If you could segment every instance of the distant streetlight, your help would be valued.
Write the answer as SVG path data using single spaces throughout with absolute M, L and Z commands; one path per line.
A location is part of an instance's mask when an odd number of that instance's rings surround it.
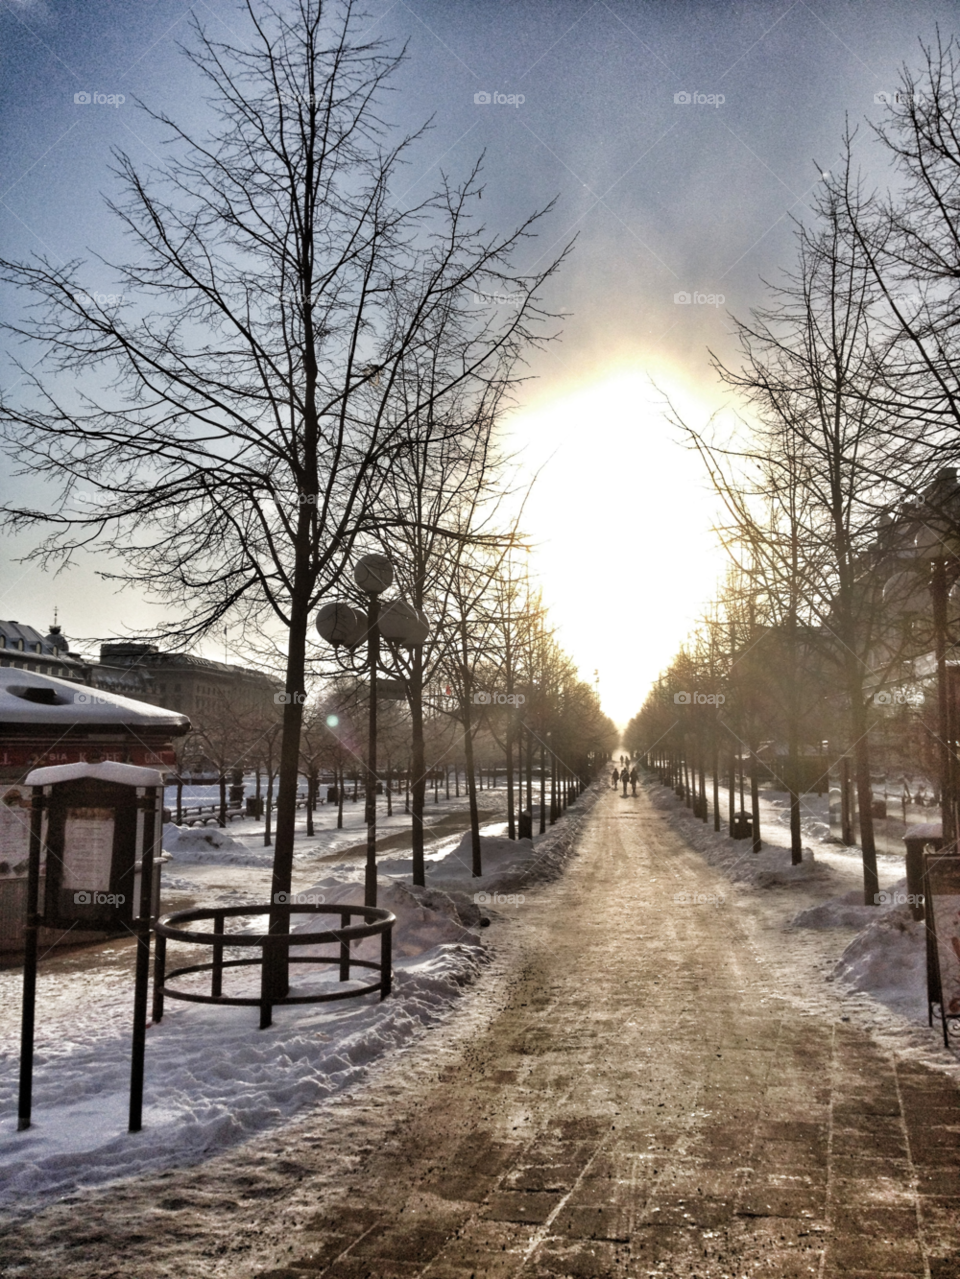
M 365 815 L 367 830 L 365 876 L 365 906 L 377 906 L 376 830 L 377 742 L 377 672 L 379 664 L 379 642 L 381 636 L 407 647 L 423 644 L 429 636 L 429 627 L 424 617 L 402 599 L 393 600 L 381 609 L 379 596 L 393 583 L 393 566 L 385 555 L 374 553 L 359 558 L 354 569 L 354 581 L 369 598 L 366 615 L 341 600 L 321 606 L 316 621 L 319 634 L 332 645 L 357 649 L 366 639 L 369 676 L 369 709 L 365 804 Z

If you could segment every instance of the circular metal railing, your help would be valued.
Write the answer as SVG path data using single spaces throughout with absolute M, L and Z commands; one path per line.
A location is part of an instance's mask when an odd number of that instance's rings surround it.
M 319 905 L 296 902 L 289 904 L 258 904 L 185 910 L 168 915 L 155 923 L 156 944 L 152 1017 L 155 1023 L 162 1019 L 165 998 L 201 1003 L 240 1006 L 260 1006 L 260 1028 L 271 1025 L 273 1006 L 318 1003 L 360 997 L 379 990 L 382 1001 L 392 990 L 392 929 L 397 917 L 383 908 L 341 904 Z M 377 971 L 379 980 L 362 986 L 307 995 L 291 995 L 286 984 L 287 964 L 339 964 L 339 982 L 351 981 L 351 967 Z M 340 915 L 340 927 L 313 932 L 224 932 L 226 918 L 264 915 L 288 920 L 292 914 Z M 223 994 L 223 970 L 258 965 L 261 969 L 260 995 L 234 996 Z M 166 970 L 166 941 L 213 947 L 212 961 Z M 173 988 L 169 983 L 175 978 L 208 971 L 212 974 L 210 994 Z M 351 953 L 351 943 L 375 936 L 381 937 L 380 962 L 358 958 Z M 290 954 L 291 947 L 328 944 L 338 946 L 334 954 L 309 956 Z M 258 948 L 260 953 L 249 958 L 224 959 L 225 947 Z M 214 932 L 200 932 L 185 926 L 212 919 Z M 352 917 L 358 916 L 365 922 L 352 924 Z

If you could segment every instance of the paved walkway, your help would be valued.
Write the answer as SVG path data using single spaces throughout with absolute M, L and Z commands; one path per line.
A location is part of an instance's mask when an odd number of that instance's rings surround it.
M 643 796 L 626 800 L 610 791 L 590 816 L 579 856 L 560 882 L 531 895 L 522 908 L 527 957 L 505 1009 L 402 1117 L 389 1142 L 365 1158 L 338 1204 L 329 1200 L 294 1241 L 289 1268 L 259 1272 L 277 1279 L 462 1279 L 509 1276 L 688 1276 L 703 1279 L 960 1277 L 960 1093 L 945 1077 L 916 1064 L 899 1063 L 849 1024 L 797 1013 L 770 985 L 732 905 L 675 901 L 675 894 L 723 895 L 729 886 L 675 836 Z

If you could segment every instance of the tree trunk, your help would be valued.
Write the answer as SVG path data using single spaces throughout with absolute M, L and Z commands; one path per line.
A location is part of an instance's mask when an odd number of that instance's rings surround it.
M 264 846 L 271 846 L 272 842 L 272 817 L 275 774 L 272 768 L 268 768 L 268 779 L 266 803 L 265 808 L 265 821 Z
M 799 758 L 797 738 L 794 731 L 788 745 L 788 763 L 790 771 L 789 785 L 790 797 L 791 865 L 799 865 L 802 861 L 801 818 L 799 784 Z
M 473 743 L 470 728 L 470 712 L 465 699 L 464 712 L 464 728 L 465 768 L 469 802 L 472 860 L 472 875 L 478 878 L 482 873 L 482 860 L 479 827 L 479 818 L 476 783 L 474 773 Z
M 849 756 L 844 754 L 839 762 L 841 810 L 841 841 L 846 846 L 851 846 L 855 843 L 852 807 L 852 787 Z
M 859 679 L 856 680 L 857 699 L 852 708 L 852 718 L 856 788 L 859 814 L 859 829 L 864 881 L 864 904 L 875 905 L 879 887 L 872 809 L 873 798 L 866 708 L 863 702 Z
M 508 839 L 515 840 L 517 836 L 516 825 L 514 783 L 514 766 L 513 723 L 512 715 L 508 722 L 505 747 L 506 759 L 507 814 L 508 818 Z
M 728 795 L 729 821 L 729 833 L 732 838 L 736 806 L 736 758 L 735 753 L 731 751 L 729 762 Z

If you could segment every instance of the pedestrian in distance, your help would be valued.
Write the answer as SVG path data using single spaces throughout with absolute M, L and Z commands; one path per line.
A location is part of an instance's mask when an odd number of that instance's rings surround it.
M 636 767 L 633 767 L 630 772 L 629 779 L 632 789 L 633 796 L 636 796 L 636 789 L 638 780 L 638 776 Z
M 627 793 L 627 786 L 629 778 L 628 770 L 624 767 L 620 774 L 620 779 L 622 783 L 623 791 L 623 796 L 626 797 Z
M 614 767 L 611 776 L 612 784 L 614 789 L 616 789 L 618 784 L 619 776 L 618 768 Z

